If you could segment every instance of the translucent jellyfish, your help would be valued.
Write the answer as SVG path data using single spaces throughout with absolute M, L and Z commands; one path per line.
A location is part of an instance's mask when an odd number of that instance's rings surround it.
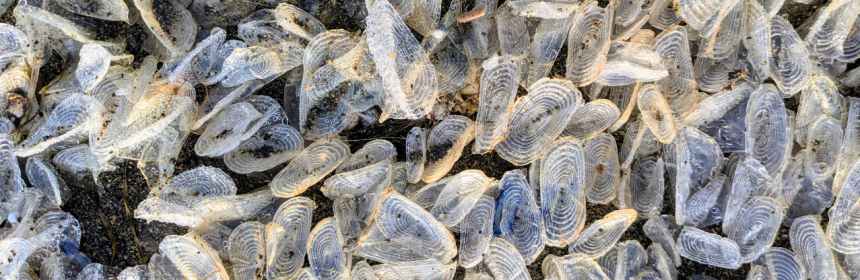
M 386 90 L 386 96 L 380 121 L 390 118 L 418 119 L 427 114 L 432 108 L 435 102 L 438 88 L 435 70 L 430 62 L 428 57 L 419 43 L 413 36 L 393 6 L 386 1 L 375 1 L 370 11 L 367 24 L 367 42 L 377 70 L 383 81 L 383 85 Z
M 620 164 L 618 158 L 617 146 L 615 138 L 606 133 L 602 133 L 585 141 L 583 152 L 586 174 L 586 197 L 589 202 L 596 203 L 607 203 L 614 199 L 620 182 Z
M 529 164 L 542 155 L 551 142 L 559 136 L 567 125 L 575 112 L 582 102 L 581 94 L 569 81 L 554 79 L 541 79 L 529 87 L 529 94 L 517 101 L 511 114 L 510 129 L 507 138 L 496 146 L 496 150 L 501 157 L 518 166 Z
M 303 264 L 307 250 L 313 210 L 317 206 L 311 199 L 304 197 L 294 197 L 280 205 L 271 222 L 266 225 L 266 262 L 266 278 L 284 277 L 289 278 L 297 275 Z
M 795 220 L 790 229 L 789 234 L 791 245 L 806 272 L 807 277 L 817 279 L 836 279 L 836 266 L 835 259 L 820 225 L 817 217 L 811 216 L 805 216 Z
M 590 259 L 595 259 L 600 257 L 610 251 L 611 247 L 615 246 L 621 236 L 636 219 L 636 212 L 630 209 L 624 209 L 611 212 L 601 219 L 594 222 L 587 228 L 581 232 L 571 244 L 568 251 L 572 254 L 581 254 Z
M 228 152 L 224 156 L 224 161 L 226 166 L 232 171 L 237 173 L 244 174 L 269 170 L 293 158 L 299 154 L 304 147 L 304 141 L 298 131 L 289 125 L 281 124 L 270 125 L 263 127 L 249 138 L 242 142 L 234 149 Z
M 671 143 L 674 139 L 675 135 L 675 120 L 672 114 L 672 111 L 662 94 L 656 86 L 647 85 L 637 94 L 637 106 L 641 113 L 640 117 L 646 125 L 657 138 L 661 142 L 665 144 Z
M 266 233 L 266 226 L 258 222 L 246 222 L 235 228 L 229 237 L 228 248 L 234 279 L 240 279 L 247 280 L 260 279 L 263 277 L 266 251 L 265 237 Z
M 728 234 L 729 238 L 737 242 L 740 249 L 742 263 L 752 262 L 765 252 L 773 243 L 778 231 L 784 216 L 784 210 L 778 201 L 772 198 L 763 196 L 756 196 L 749 200 L 741 206 L 738 215 L 737 220 Z
M 696 262 L 708 265 L 731 269 L 736 269 L 740 267 L 740 253 L 738 245 L 732 240 L 691 227 L 684 227 L 677 241 L 680 253 L 684 257 Z
M 501 237 L 516 247 L 527 264 L 532 263 L 543 250 L 546 243 L 546 230 L 541 213 L 541 207 L 535 200 L 534 195 L 523 173 L 517 169 L 505 173 L 500 184 L 501 190 L 496 207 L 493 230 L 495 235 Z
M 780 16 L 775 16 L 771 18 L 771 55 L 769 63 L 770 69 L 770 75 L 774 80 L 784 95 L 788 97 L 792 96 L 799 91 L 809 82 L 812 66 L 808 58 L 809 54 L 801 39 L 790 23 Z
M 307 147 L 300 153 L 281 171 L 272 180 L 270 184 L 275 195 L 281 197 L 291 197 L 299 195 L 312 185 L 317 183 L 325 176 L 339 166 L 349 155 L 349 149 L 346 144 L 339 140 L 335 139 L 321 139 L 313 143 Z
M 461 222 L 459 226 L 460 234 L 460 243 L 458 256 L 460 265 L 466 268 L 470 268 L 479 264 L 483 259 L 482 254 L 487 251 L 493 238 L 493 223 L 495 203 L 493 198 L 486 196 L 481 196 L 466 216 Z
M 426 133 L 424 129 L 419 127 L 413 127 L 410 131 L 407 137 L 406 146 L 407 177 L 408 183 L 418 183 L 422 178 L 427 157 Z
M 343 237 L 338 227 L 336 218 L 330 217 L 318 222 L 309 235 L 308 246 L 308 259 L 312 273 L 319 279 L 345 279 L 349 272 L 348 266 L 350 265 L 348 255 L 342 248 L 344 244 Z
M 481 75 L 480 99 L 475 131 L 475 143 L 473 147 L 473 153 L 482 154 L 492 151 L 496 144 L 504 139 L 508 132 L 509 118 L 514 105 L 516 94 L 519 87 L 520 69 L 520 59 L 513 56 L 494 56 L 483 62 L 484 70 Z
M 546 228 L 546 243 L 550 246 L 563 247 L 574 240 L 584 225 L 585 221 L 586 175 L 586 168 L 582 148 L 582 144 L 579 140 L 569 137 L 564 137 L 553 142 L 547 150 L 547 155 L 541 160 L 540 183 L 541 212 Z
M 765 166 L 769 174 L 776 174 L 782 169 L 787 157 L 787 146 L 791 144 L 791 136 L 788 130 L 789 126 L 787 113 L 783 99 L 776 87 L 768 84 L 759 88 L 751 95 L 747 105 L 745 147 L 745 152 L 760 162 Z
M 609 8 L 599 8 L 597 1 L 587 1 L 574 13 L 573 24 L 568 35 L 568 45 L 578 47 L 569 47 L 566 65 L 566 78 L 578 86 L 585 86 L 595 81 L 605 65 L 607 53 L 609 52 L 610 40 L 613 23 L 614 10 Z
M 357 255 L 373 260 L 386 263 L 409 261 L 423 259 L 434 259 L 440 261 L 447 261 L 454 257 L 457 253 L 456 245 L 453 237 L 443 224 L 435 220 L 432 215 L 410 200 L 394 192 L 388 192 L 382 199 L 376 211 L 376 215 L 373 222 L 358 241 Z
M 427 158 L 424 169 L 422 180 L 427 183 L 431 183 L 437 181 L 450 171 L 454 164 L 460 157 L 466 145 L 474 139 L 475 135 L 475 123 L 468 118 L 456 115 L 452 115 L 432 128 L 427 137 Z
M 575 138 L 584 140 L 593 137 L 602 132 L 618 121 L 621 113 L 612 101 L 604 99 L 598 99 L 589 102 L 577 109 L 561 135 L 564 136 L 570 136 Z

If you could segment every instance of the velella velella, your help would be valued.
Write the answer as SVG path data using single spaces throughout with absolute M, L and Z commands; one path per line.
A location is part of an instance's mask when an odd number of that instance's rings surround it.
M 860 200 L 859 122 L 860 3 L 848 0 L 790 0 L 461 1 L 375 0 L 313 1 L 136 0 L 54 1 L 17 1 L 0 27 L 0 263 L 2 278 L 41 279 L 453 279 L 709 279 L 691 274 L 720 270 L 722 278 L 777 279 L 850 279 L 860 275 Z

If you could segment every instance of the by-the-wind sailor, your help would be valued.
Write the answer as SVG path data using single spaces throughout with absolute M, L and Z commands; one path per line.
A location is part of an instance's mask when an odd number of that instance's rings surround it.
M 849 211 L 842 216 L 840 220 L 834 220 L 835 225 L 829 225 L 826 235 L 829 246 L 835 251 L 845 254 L 857 254 L 860 250 L 860 245 L 857 240 L 858 232 L 860 232 L 860 203 L 855 202 Z
M 434 259 L 438 261 L 448 261 L 456 255 L 457 251 L 454 238 L 444 225 L 434 219 L 432 215 L 410 200 L 394 192 L 387 192 L 378 206 L 373 222 L 358 241 L 356 255 L 384 263 L 392 263 L 423 259 Z
M 420 182 L 423 175 L 424 167 L 427 159 L 426 130 L 420 127 L 413 127 L 408 134 L 406 142 L 406 150 L 407 178 L 408 182 L 414 184 Z
M 844 99 L 835 83 L 829 78 L 825 76 L 815 76 L 810 81 L 801 91 L 795 122 L 794 139 L 804 148 L 807 143 L 807 135 L 815 136 L 809 133 L 809 129 L 812 124 L 817 121 L 819 116 L 824 115 L 836 119 L 842 119 L 840 115 L 844 108 L 843 103 Z
M 736 269 L 740 267 L 740 251 L 738 245 L 732 240 L 691 227 L 684 227 L 677 241 L 681 256 L 696 262 L 708 265 L 730 269 Z
M 542 155 L 551 142 L 558 137 L 569 122 L 574 113 L 582 102 L 581 94 L 569 81 L 545 78 L 538 81 L 529 87 L 529 94 L 517 101 L 510 119 L 510 130 L 506 139 L 497 145 L 496 150 L 501 157 L 518 166 L 529 164 Z
M 750 94 L 755 90 L 754 86 L 748 83 L 744 83 L 731 90 L 726 90 L 715 93 L 697 104 L 689 113 L 679 120 L 682 123 L 694 127 L 700 127 L 726 117 L 729 112 L 739 104 L 746 102 Z
M 743 205 L 749 200 L 756 196 L 768 196 L 782 200 L 777 188 L 773 184 L 773 180 L 763 165 L 753 158 L 746 154 L 741 154 L 733 173 L 731 174 L 732 183 L 727 206 L 726 207 L 725 218 L 722 226 L 723 232 L 728 234 L 734 231 L 734 225 L 739 222 L 746 222 L 740 214 Z M 750 228 L 740 228 L 745 232 Z
M 19 270 L 25 263 L 32 250 L 30 245 L 25 239 L 19 238 L 7 238 L 0 241 L 0 257 L 3 257 L 0 261 L 0 274 L 9 276 L 16 275 Z
M 588 202 L 595 203 L 607 203 L 614 199 L 620 182 L 620 165 L 618 157 L 617 146 L 615 138 L 606 133 L 602 133 L 589 139 L 585 140 L 583 152 L 586 174 L 586 197 Z
M 320 33 L 324 32 L 326 29 L 322 23 L 311 15 L 304 11 L 294 6 L 287 3 L 280 3 L 275 9 L 274 11 L 277 23 L 284 29 L 290 33 L 302 39 L 309 40 Z
M 426 260 L 407 261 L 389 264 L 383 264 L 372 266 L 373 270 L 379 280 L 419 279 L 436 280 L 440 280 L 453 279 L 456 267 L 456 264 L 452 262 L 450 263 L 441 262 L 437 260 L 425 259 Z
M 783 166 L 787 156 L 787 146 L 792 143 L 792 139 L 787 128 L 790 128 L 783 98 L 777 88 L 769 84 L 762 86 L 751 95 L 747 105 L 746 121 L 745 152 L 760 162 L 767 170 L 769 174 L 777 174 Z
M 512 8 L 515 15 L 523 17 L 542 18 L 552 18 L 557 19 L 568 18 L 569 15 L 580 7 L 580 3 L 577 1 L 564 0 L 560 1 L 532 1 L 514 0 L 506 3 L 506 5 Z
M 593 137 L 608 128 L 619 119 L 621 113 L 612 101 L 604 99 L 598 99 L 589 102 L 577 109 L 561 135 L 564 136 L 570 136 L 575 138 L 584 140 Z
M 217 197 L 204 199 L 194 207 L 195 212 L 199 214 L 202 219 L 209 221 L 231 221 L 256 219 L 263 215 L 266 215 L 265 210 L 273 203 L 275 199 L 270 190 L 267 189 L 236 196 L 226 197 Z
M 217 168 L 205 166 L 201 166 L 196 168 L 183 172 L 173 177 L 170 181 L 168 185 L 161 190 L 159 197 L 167 201 L 188 207 L 192 206 L 207 198 L 215 197 L 232 196 L 236 194 L 236 186 L 233 180 L 224 172 Z
M 769 64 L 771 77 L 783 93 L 788 97 L 792 96 L 803 88 L 809 81 L 811 75 L 812 67 L 809 58 L 809 53 L 803 42 L 790 23 L 780 16 L 775 16 L 771 18 L 771 54 Z
M 753 261 L 759 257 L 773 243 L 784 216 L 784 210 L 778 201 L 772 198 L 763 196 L 756 196 L 746 202 L 738 211 L 737 216 L 737 220 L 728 234 L 729 238 L 737 242 L 740 250 L 741 262 L 745 263 Z
M 676 242 L 677 236 L 680 232 L 681 227 L 674 223 L 674 217 L 667 215 L 662 215 L 660 216 L 653 216 L 647 220 L 642 229 L 646 236 L 653 242 L 652 246 L 656 245 L 661 247 L 663 252 L 675 266 L 681 266 L 681 261 L 680 254 L 678 249 L 678 245 Z
M 843 56 L 840 60 L 847 61 L 851 61 L 860 58 L 860 20 L 855 19 L 854 24 L 852 28 L 848 34 L 843 44 Z M 860 18 L 860 16 L 857 17 Z
M 836 267 L 835 258 L 828 244 L 825 236 L 819 223 L 818 217 L 812 216 L 804 216 L 795 220 L 790 229 L 789 234 L 791 246 L 794 250 L 797 256 L 807 273 L 806 276 L 812 279 L 836 279 L 837 272 Z
M 743 16 L 743 26 L 741 32 L 741 38 L 743 45 L 748 51 L 747 58 L 754 73 L 749 73 L 757 76 L 758 80 L 763 81 L 769 76 L 771 55 L 771 26 L 770 18 L 774 15 L 769 13 L 759 2 L 761 1 L 745 0 L 745 12 Z
M 264 272 L 263 265 L 265 264 L 266 256 L 265 238 L 266 232 L 266 226 L 259 222 L 253 221 L 244 223 L 235 228 L 230 235 L 228 241 L 228 248 L 234 279 L 250 280 L 257 279 L 262 279 Z
M 189 11 L 179 2 L 175 0 L 171 0 L 157 3 L 151 0 L 134 0 L 134 5 L 140 13 L 140 16 L 147 27 L 143 29 L 153 34 L 155 39 L 157 40 L 155 52 L 161 57 L 170 58 L 178 58 L 191 48 L 194 42 L 197 29 L 197 24 Z
M 546 232 L 540 206 L 535 200 L 533 192 L 521 170 L 513 170 L 505 173 L 500 184 L 501 190 L 497 202 L 494 219 L 494 233 L 514 245 L 523 257 L 526 264 L 532 263 L 543 250 L 546 243 Z
M 645 85 L 637 96 L 637 106 L 641 113 L 640 117 L 647 126 L 660 142 L 667 144 L 672 142 L 675 137 L 675 120 L 669 105 L 657 87 L 652 85 Z
M 625 41 L 638 34 L 640 29 L 648 22 L 650 15 L 654 6 L 653 5 L 658 3 L 658 1 L 652 1 L 636 0 L 634 1 L 623 1 L 615 2 L 614 7 L 615 5 L 614 27 L 612 31 L 612 39 L 619 41 Z
M 860 11 L 860 2 L 847 0 L 839 0 L 837 1 L 831 1 L 822 9 L 817 13 L 817 17 L 808 28 L 808 32 L 804 41 L 810 55 L 831 58 L 841 58 L 843 54 L 843 44 L 849 35 L 853 27 L 855 21 Z
M 0 49 L 3 53 L 0 57 L 0 66 L 3 70 L 11 63 L 20 58 L 23 58 L 29 48 L 30 38 L 19 29 L 12 25 L 4 23 L 0 25 Z
M 103 46 L 92 43 L 82 46 L 80 52 L 80 57 L 81 57 L 75 70 L 75 76 L 78 82 L 83 89 L 88 92 L 94 89 L 96 85 L 104 80 L 108 72 L 112 60 L 119 60 L 123 58 L 129 58 L 126 56 L 120 56 L 116 57 L 111 55 Z
M 41 156 L 34 156 L 27 159 L 25 170 L 29 183 L 44 193 L 51 201 L 57 205 L 62 206 L 70 194 L 69 189 L 49 160 Z
M 382 191 L 389 186 L 391 179 L 392 166 L 390 161 L 384 161 L 359 169 L 346 172 L 338 173 L 328 178 L 320 190 L 325 196 L 330 198 L 345 197 L 351 198 L 360 196 L 370 192 L 375 192 Z
M 725 203 L 719 203 L 721 198 L 725 202 L 728 198 L 728 191 L 722 190 L 726 184 L 727 177 L 721 173 L 712 178 L 709 183 L 694 193 L 691 194 L 687 200 L 685 207 L 686 224 L 701 228 L 707 225 L 708 222 L 721 222 L 723 218 Z
M 501 55 L 513 55 L 517 56 L 523 54 L 529 45 L 530 38 L 526 23 L 527 19 L 513 14 L 512 9 L 507 5 L 503 5 L 495 14 L 495 20 L 498 33 Z
M 602 219 L 594 221 L 589 227 L 582 231 L 570 245 L 569 250 L 570 254 L 582 254 L 588 258 L 595 259 L 600 257 L 607 253 L 618 241 L 626 230 L 636 219 L 636 211 L 629 209 L 624 209 L 611 212 Z
M 675 161 L 676 165 L 675 192 L 674 196 L 675 200 L 675 211 L 676 223 L 680 225 L 684 223 L 686 219 L 686 202 L 690 195 L 706 185 L 722 166 L 723 160 L 723 155 L 717 143 L 709 136 L 696 129 L 684 126 L 679 132 L 675 144 Z
M 701 38 L 699 45 L 698 55 L 699 59 L 704 57 L 719 60 L 727 59 L 737 48 L 739 44 L 743 22 L 743 10 L 744 6 L 741 0 L 736 0 L 737 4 L 729 7 L 725 16 L 719 24 L 719 27 L 712 35 Z
M 344 244 L 343 237 L 338 227 L 336 218 L 330 217 L 318 222 L 310 234 L 308 244 L 308 260 L 313 274 L 319 279 L 345 279 L 349 272 L 349 259 L 347 254 L 342 248 Z
M 89 96 L 74 93 L 65 99 L 50 113 L 42 124 L 24 140 L 19 143 L 15 152 L 15 156 L 24 157 L 36 154 L 41 152 L 55 144 L 67 141 L 73 141 L 84 137 L 89 132 L 94 130 L 99 123 L 98 121 L 101 115 L 103 108 L 98 101 Z
M 697 86 L 695 80 L 694 70 L 690 51 L 689 38 L 686 29 L 681 26 L 675 26 L 665 30 L 654 39 L 653 47 L 655 52 L 659 55 L 668 72 L 668 76 L 658 81 L 657 84 L 675 114 L 682 114 L 690 110 L 695 106 L 697 99 Z
M 764 265 L 771 276 L 777 279 L 795 280 L 806 279 L 806 271 L 797 256 L 791 251 L 787 249 L 778 247 L 772 247 L 764 252 L 759 259 L 754 262 L 753 264 Z
M 534 84 L 547 77 L 558 55 L 570 28 L 573 22 L 571 15 L 561 18 L 541 19 L 539 24 L 532 37 L 532 42 L 529 49 L 526 79 L 524 86 L 529 88 Z
M 310 267 L 304 267 L 306 268 L 302 268 L 299 272 L 298 275 L 296 275 L 294 279 L 297 280 L 317 280 L 317 278 L 314 274 Z
M 206 128 L 198 140 L 195 146 L 195 151 L 198 155 L 214 157 L 223 155 L 239 146 L 241 142 L 249 138 L 255 134 L 275 111 L 271 110 L 268 112 L 259 112 L 249 103 L 242 102 L 230 106 L 221 112 L 218 117 L 214 118 Z
M 216 251 L 207 244 L 202 244 L 189 237 L 172 235 L 166 237 L 159 245 L 159 250 L 163 256 L 167 258 L 180 272 L 182 276 L 191 279 L 207 278 L 208 279 L 230 279 Z
M 695 77 L 698 87 L 701 91 L 710 92 L 717 92 L 729 85 L 729 69 L 719 60 L 707 57 L 700 56 L 696 60 L 694 65 Z
M 531 280 L 526 268 L 526 264 L 522 257 L 513 245 L 501 238 L 495 237 L 490 242 L 489 247 L 484 254 L 484 261 L 487 266 L 488 273 L 495 278 L 502 279 Z
M 266 251 L 265 272 L 266 278 L 271 279 L 282 277 L 288 278 L 295 277 L 301 268 L 305 258 L 311 226 L 312 213 L 316 205 L 311 199 L 304 197 L 294 197 L 280 205 L 271 222 L 266 227 Z
M 424 169 L 422 180 L 427 183 L 431 183 L 437 181 L 450 171 L 454 164 L 460 157 L 464 148 L 475 137 L 475 122 L 466 117 L 457 115 L 452 115 L 447 118 L 432 128 L 427 137 L 427 158 Z
M 581 140 L 569 137 L 563 137 L 552 143 L 542 161 L 540 173 L 540 201 L 542 217 L 546 226 L 546 243 L 550 246 L 563 247 L 574 240 L 584 225 L 585 221 L 586 175 L 586 169 Z
M 619 130 L 623 125 L 627 123 L 634 111 L 636 104 L 636 96 L 641 89 L 642 83 L 636 83 L 629 85 L 614 87 L 609 88 L 606 98 L 614 103 L 621 113 L 617 121 L 611 125 L 608 129 L 613 132 Z M 593 84 L 592 87 L 596 87 L 597 84 Z
M 627 169 L 624 175 L 618 188 L 618 204 L 619 208 L 627 208 L 636 210 L 640 219 L 644 219 L 659 214 L 663 203 L 663 195 L 665 188 L 665 181 L 664 177 L 665 169 L 665 164 L 662 158 L 656 158 L 652 156 L 648 156 L 637 159 L 628 171 Z
M 225 77 L 220 81 L 221 85 L 228 87 L 238 86 L 245 82 L 256 79 L 265 80 L 275 77 L 301 64 L 302 51 L 301 47 L 294 44 L 282 48 L 280 54 L 268 48 L 254 46 L 243 48 L 235 48 L 231 54 L 224 60 L 223 67 L 219 75 Z
M 338 167 L 336 172 L 340 173 L 352 171 L 359 169 L 387 160 L 394 161 L 397 155 L 397 151 L 389 141 L 378 139 L 367 143 L 347 159 Z
M 619 154 L 619 159 L 622 163 L 621 168 L 625 169 L 631 166 L 634 160 L 634 159 L 654 154 L 659 152 L 662 150 L 662 146 L 648 127 L 644 123 L 644 122 L 638 119 L 629 123 L 628 123 L 625 136 Z M 669 151 L 671 146 L 667 146 L 667 150 Z
M 669 29 L 678 24 L 682 19 L 680 14 L 676 12 L 675 7 L 674 1 L 663 0 L 659 0 L 654 3 L 652 7 L 653 11 L 651 13 L 648 23 L 652 26 L 658 29 L 664 30 Z
M 682 18 L 694 29 L 698 31 L 701 37 L 706 38 L 711 37 L 711 35 L 719 29 L 721 21 L 730 12 L 731 8 L 738 4 L 738 0 L 723 1 L 705 0 L 682 0 L 677 3 Z
M 374 272 L 370 265 L 366 261 L 362 261 L 354 264 L 350 276 L 349 280 L 376 280 L 378 279 L 374 273 Z
M 571 254 L 562 257 L 558 257 L 554 255 L 548 255 L 544 260 L 541 266 L 543 274 L 548 279 L 568 280 L 581 279 L 610 280 L 611 278 L 606 275 L 600 265 L 596 262 L 590 259 L 575 254 Z
M 566 62 L 566 79 L 571 81 L 578 86 L 585 86 L 595 81 L 605 65 L 610 44 L 610 39 L 614 15 L 614 9 L 610 7 L 604 8 L 598 7 L 597 1 L 587 1 L 574 13 L 573 24 L 568 35 L 568 54 Z
M 224 155 L 224 163 L 231 171 L 244 174 L 269 170 L 295 157 L 304 147 L 304 141 L 298 131 L 294 128 L 288 125 L 282 124 L 274 124 L 276 125 L 266 126 L 257 131 L 254 135 L 244 141 L 237 147 Z
M 829 117 L 819 116 L 810 128 L 806 146 L 808 151 L 806 154 L 807 158 L 806 160 L 807 168 L 815 168 L 817 174 L 832 174 L 836 165 L 836 162 L 842 141 L 843 133 L 840 121 Z
M 521 59 L 508 55 L 500 57 L 495 55 L 483 62 L 484 70 L 481 75 L 480 99 L 476 122 L 475 135 L 475 143 L 473 147 L 473 153 L 482 154 L 492 151 L 496 144 L 504 139 L 508 132 L 509 118 L 512 110 L 519 85 Z
M 216 62 L 209 60 L 216 59 L 214 56 L 226 38 L 226 33 L 223 29 L 215 27 L 211 30 L 209 36 L 196 44 L 194 48 L 180 59 L 165 64 L 162 71 L 162 76 L 171 84 L 180 86 L 184 83 L 196 84 L 202 80 L 206 80 L 205 73 L 212 69 L 211 64 Z M 203 74 L 198 77 L 197 74 Z M 209 70 L 204 69 L 209 67 Z
M 199 225 L 203 222 L 202 218 L 190 208 L 174 203 L 165 200 L 157 197 L 151 197 L 142 201 L 135 210 L 134 217 L 138 219 L 143 219 L 149 221 L 158 220 L 156 221 L 169 222 L 178 225 L 192 227 Z
M 391 4 L 386 1 L 378 0 L 373 3 L 367 23 L 367 42 L 378 72 L 382 79 L 386 94 L 383 110 L 380 121 L 390 118 L 403 119 L 418 119 L 430 112 L 436 100 L 437 88 L 436 72 L 425 52 Z
M 653 50 L 647 45 L 618 41 L 612 41 L 607 54 L 607 61 L 605 67 L 598 76 L 596 81 L 604 85 L 613 86 L 619 86 L 631 84 L 638 82 L 645 82 L 656 81 L 665 78 L 668 74 L 659 54 Z
M 487 188 L 491 181 L 482 171 L 476 170 L 466 170 L 456 175 L 446 183 L 444 188 L 440 192 L 433 207 L 431 208 L 430 212 L 436 220 L 448 227 L 453 227 L 461 222 L 469 211 L 475 204 Z
M 458 257 L 460 265 L 466 268 L 470 268 L 479 264 L 482 260 L 482 254 L 487 251 L 493 238 L 493 220 L 494 216 L 495 202 L 493 198 L 486 196 L 481 196 L 469 212 L 461 222 L 459 227 L 460 233 L 460 244 Z
M 621 279 L 632 279 L 638 277 L 639 271 L 647 266 L 647 256 L 645 250 L 639 242 L 634 240 L 621 242 L 617 246 L 616 261 L 614 271 L 615 277 Z
M 292 197 L 301 194 L 312 185 L 316 183 L 329 173 L 339 166 L 349 155 L 349 149 L 346 144 L 339 140 L 335 139 L 320 139 L 308 146 L 300 153 L 281 171 L 273 178 L 270 184 L 272 191 L 276 196 L 283 197 Z

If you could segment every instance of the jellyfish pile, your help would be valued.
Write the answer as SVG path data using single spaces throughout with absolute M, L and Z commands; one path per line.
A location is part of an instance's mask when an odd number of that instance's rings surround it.
M 747 279 L 860 279 L 860 99 L 855 95 L 860 84 L 860 0 L 817 0 L 817 10 L 795 27 L 786 17 L 787 7 L 805 7 L 811 0 L 189 0 L 21 0 L 1 0 L 5 22 L 0 27 L 0 279 L 344 279 L 533 279 L 535 263 L 545 279 L 678 280 L 684 264 L 748 270 Z M 103 193 L 106 179 L 131 162 L 144 179 L 148 197 L 129 208 L 135 219 L 179 226 L 186 234 L 165 236 L 146 262 L 126 268 L 97 263 L 83 253 L 81 223 L 60 206 L 82 202 L 71 200 L 73 192 Z M 410 124 L 397 132 L 404 142 L 381 138 L 356 140 L 351 132 L 383 127 L 394 122 Z M 142 28 L 136 42 L 101 33 L 99 25 L 113 22 Z M 454 167 L 472 155 L 492 155 L 511 170 Z M 195 156 L 223 161 L 223 165 L 176 169 L 182 149 Z M 267 186 L 240 193 L 235 176 L 262 178 Z M 260 90 L 276 81 L 285 81 L 283 95 L 262 94 Z M 623 238 L 633 227 L 645 234 L 650 244 Z M 591 205 L 611 207 L 614 211 L 596 216 Z M 320 219 L 313 214 L 322 205 L 333 215 Z M 326 197 L 324 201 L 306 195 L 311 188 Z M 329 24 L 333 16 L 355 24 Z M 52 66 L 61 73 L 41 77 Z

